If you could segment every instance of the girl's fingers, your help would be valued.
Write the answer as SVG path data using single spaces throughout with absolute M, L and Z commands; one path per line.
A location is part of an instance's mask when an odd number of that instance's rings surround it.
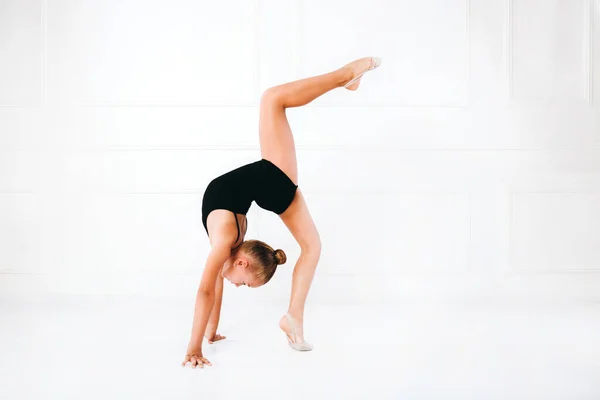
M 194 368 L 198 367 L 199 368 L 203 368 L 205 364 L 211 366 L 212 364 L 207 359 L 203 357 L 193 356 L 187 356 L 182 363 L 182 367 L 185 367 L 189 362 L 192 368 Z

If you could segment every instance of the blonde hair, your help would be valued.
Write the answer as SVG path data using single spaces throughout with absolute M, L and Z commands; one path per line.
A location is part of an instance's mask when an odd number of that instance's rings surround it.
M 273 277 L 278 265 L 286 264 L 287 259 L 285 252 L 280 249 L 275 250 L 267 244 L 258 240 L 248 240 L 241 244 L 236 253 L 242 252 L 251 258 L 251 266 L 254 274 L 264 285 Z

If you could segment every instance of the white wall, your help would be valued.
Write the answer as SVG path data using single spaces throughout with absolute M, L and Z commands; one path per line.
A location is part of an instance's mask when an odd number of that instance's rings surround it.
M 323 239 L 324 251 L 312 293 L 336 299 L 341 294 L 363 298 L 403 292 L 433 293 L 429 281 L 459 292 L 472 280 L 490 283 L 500 276 L 527 296 L 533 277 L 557 289 L 568 287 L 596 292 L 600 265 L 600 109 L 595 94 L 600 93 L 600 1 L 588 0 L 373 0 L 369 1 L 327 0 L 148 1 L 4 0 L 0 2 L 0 291 L 9 292 L 126 293 L 191 293 L 196 288 L 209 245 L 201 223 L 201 199 L 206 184 L 221 172 L 258 159 L 257 106 L 261 91 L 272 85 L 334 69 L 352 59 L 367 55 L 383 56 L 383 67 L 365 77 L 359 92 L 334 91 L 306 107 L 288 112 L 298 148 L 300 183 Z M 247 238 L 257 237 L 287 251 L 291 261 L 261 295 L 285 297 L 298 248 L 277 217 L 252 206 Z

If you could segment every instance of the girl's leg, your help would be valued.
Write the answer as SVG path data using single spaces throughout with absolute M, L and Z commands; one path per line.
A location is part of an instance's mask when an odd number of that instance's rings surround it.
M 297 164 L 294 139 L 286 115 L 286 108 L 304 106 L 331 90 L 343 86 L 353 78 L 372 66 L 372 59 L 368 57 L 350 63 L 336 71 L 276 86 L 266 90 L 261 99 L 259 125 L 259 135 L 262 158 L 271 161 L 286 173 L 294 183 L 298 184 Z M 351 89 L 356 89 L 359 82 L 356 82 Z
M 286 108 L 302 106 L 331 90 L 343 86 L 356 76 L 372 66 L 373 61 L 370 57 L 357 60 L 333 72 L 288 83 L 268 89 L 262 96 L 260 110 L 259 134 L 262 158 L 271 161 L 287 174 L 294 183 L 298 185 L 298 174 L 294 139 L 286 115 Z M 296 322 L 299 337 L 292 337 L 293 341 L 303 341 L 303 326 L 304 306 L 320 256 L 321 248 L 320 238 L 305 201 L 302 193 L 299 188 L 292 202 L 288 208 L 280 217 L 301 247 L 301 254 L 294 268 L 291 297 L 288 312 Z M 284 316 L 280 322 L 280 327 L 289 335 L 291 330 Z M 360 82 L 355 82 L 349 90 L 355 90 Z
M 297 333 L 298 337 L 292 337 L 291 333 L 291 329 L 286 318 L 282 317 L 280 321 L 280 326 L 294 342 L 304 342 L 303 327 L 304 309 L 307 297 L 321 253 L 321 242 L 319 234 L 310 214 L 302 192 L 299 187 L 292 202 L 288 208 L 280 217 L 300 246 L 301 252 L 293 271 L 291 296 L 288 311 L 291 317 L 296 321 Z

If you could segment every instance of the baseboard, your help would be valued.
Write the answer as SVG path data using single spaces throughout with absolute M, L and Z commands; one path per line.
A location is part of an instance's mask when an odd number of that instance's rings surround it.
M 479 274 L 468 273 L 456 274 L 401 274 L 393 276 L 345 275 L 340 276 L 323 274 L 316 274 L 310 293 L 310 301 L 349 302 L 367 302 L 398 301 L 409 298 L 413 301 L 468 301 L 472 299 L 498 298 L 531 301 L 552 299 L 556 301 L 600 301 L 600 272 L 578 272 L 574 273 L 529 273 Z M 162 272 L 150 273 L 138 273 L 100 274 L 24 274 L 0 273 L 0 295 L 29 296 L 51 294 L 84 295 L 171 296 L 194 296 L 199 284 L 200 273 L 193 275 L 170 274 Z M 239 288 L 226 284 L 228 298 L 234 297 L 246 298 L 250 292 L 253 298 L 284 299 L 289 296 L 291 276 L 282 274 L 261 289 Z

